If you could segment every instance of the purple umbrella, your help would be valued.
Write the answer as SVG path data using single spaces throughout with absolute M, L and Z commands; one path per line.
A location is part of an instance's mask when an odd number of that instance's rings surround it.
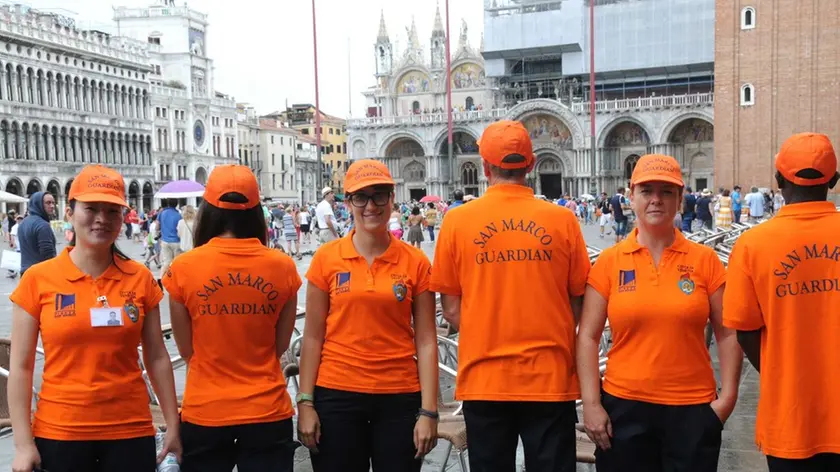
M 155 194 L 155 198 L 159 199 L 170 198 L 180 198 L 199 197 L 203 196 L 205 190 L 204 186 L 196 182 L 188 180 L 177 180 L 166 184 Z

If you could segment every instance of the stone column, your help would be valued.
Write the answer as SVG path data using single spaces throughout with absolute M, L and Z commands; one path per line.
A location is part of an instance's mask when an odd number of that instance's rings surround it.
M 48 161 L 49 159 L 49 132 L 48 132 L 43 126 L 39 133 L 39 152 L 43 159 L 43 160 Z
M 88 163 L 93 162 L 93 156 L 91 146 L 91 139 L 93 138 L 88 138 L 87 134 L 85 133 L 82 138 L 81 144 L 82 150 L 82 154 L 83 162 Z
M 46 74 L 41 75 L 36 77 L 36 83 L 38 91 L 39 99 L 38 104 L 43 106 L 47 106 L 46 81 Z
M 78 162 L 85 162 L 84 153 L 84 144 L 83 140 L 84 136 L 82 135 L 76 134 L 74 145 L 75 152 L 76 154 L 76 158 Z
M 101 137 L 97 137 L 94 133 L 91 144 L 92 148 L 92 162 L 102 163 L 102 147 Z
M 19 76 L 16 70 L 13 70 L 11 78 L 12 92 L 12 101 L 21 101 L 21 98 L 19 94 L 18 83 Z
M 57 161 L 54 151 L 53 140 L 53 136 L 52 129 L 48 127 L 44 140 L 45 156 L 46 160 L 51 161 Z
M 54 76 L 49 77 L 45 77 L 45 86 L 48 85 L 47 90 L 47 95 L 45 95 L 47 101 L 47 105 L 51 107 L 57 107 L 58 105 L 56 94 L 56 81 Z
M 26 159 L 26 148 L 27 144 L 26 139 L 26 132 L 21 128 L 18 133 L 17 140 L 17 159 Z
M 26 131 L 25 142 L 27 149 L 27 158 L 37 160 L 35 141 L 35 135 L 33 127 L 31 127 Z
M 26 103 L 33 103 L 32 92 L 29 86 L 29 76 L 26 71 L 23 71 L 21 78 L 21 87 L 23 94 L 22 100 Z

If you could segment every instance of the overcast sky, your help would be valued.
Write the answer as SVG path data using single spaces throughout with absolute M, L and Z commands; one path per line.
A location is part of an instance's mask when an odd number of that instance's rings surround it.
M 314 76 L 311 0 L 191 0 L 188 7 L 210 15 L 206 51 L 215 63 L 215 90 L 234 96 L 237 101 L 249 103 L 263 114 L 285 107 L 285 103 L 314 103 Z M 390 38 L 402 51 L 406 43 L 406 29 L 415 17 L 419 38 L 427 52 L 437 3 L 433 0 L 417 0 L 410 2 L 387 0 L 316 0 L 318 36 L 320 100 L 323 112 L 346 118 L 350 113 L 350 91 L 352 91 L 352 116 L 364 116 L 364 98 L 360 92 L 375 83 L 373 46 L 378 30 L 380 13 L 383 9 Z M 100 0 L 44 0 L 29 2 L 34 7 L 62 9 L 72 12 L 80 27 L 113 25 L 111 5 Z M 453 53 L 456 47 L 462 18 L 466 19 L 471 45 L 478 47 L 483 29 L 483 0 L 450 0 L 450 23 Z M 141 7 L 156 4 L 158 0 L 126 0 L 113 6 Z M 445 23 L 444 4 L 441 0 L 442 17 Z M 176 0 L 176 6 L 183 6 L 183 0 Z M 348 88 L 348 63 L 351 71 Z M 350 58 L 348 62 L 348 39 Z

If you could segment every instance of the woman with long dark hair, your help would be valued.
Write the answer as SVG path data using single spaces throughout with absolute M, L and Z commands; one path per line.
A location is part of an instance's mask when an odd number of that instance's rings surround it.
M 374 472 L 419 472 L 423 458 L 436 444 L 438 371 L 434 294 L 429 290 L 430 264 L 424 253 L 399 240 L 388 231 L 390 211 L 394 202 L 394 182 L 384 164 L 371 160 L 359 160 L 350 165 L 345 177 L 345 195 L 355 222 L 355 228 L 345 237 L 323 245 L 316 252 L 307 275 L 306 327 L 302 349 L 299 404 L 299 438 L 308 447 L 315 472 L 367 472 L 372 467 Z
M 209 177 L 194 229 L 194 249 L 177 257 L 162 282 L 170 295 L 170 310 L 174 336 L 181 356 L 187 361 L 188 370 L 181 414 L 184 455 L 181 467 L 183 472 L 229 472 L 237 465 L 239 472 L 292 472 L 295 446 L 292 423 L 294 411 L 286 386 L 279 358 L 288 348 L 296 315 L 297 293 L 302 281 L 291 258 L 267 247 L 267 225 L 260 202 L 257 180 L 248 167 L 236 165 L 216 166 Z
M 150 472 L 156 467 L 155 439 L 148 393 L 138 362 L 138 346 L 142 344 L 144 362 L 165 418 L 167 430 L 163 451 L 158 456 L 159 460 L 171 452 L 180 457 L 179 423 L 172 366 L 162 338 L 159 305 L 163 295 L 152 275 L 143 265 L 128 258 L 114 245 L 122 230 L 123 212 L 126 207 L 124 179 L 115 171 L 102 165 L 86 166 L 72 182 L 67 215 L 75 230 L 72 244 L 55 258 L 33 266 L 27 271 L 11 297 L 13 304 L 13 327 L 8 394 L 10 414 L 15 435 L 16 452 L 12 468 L 13 472 L 31 472 L 35 467 L 52 472 L 109 471 Z M 45 352 L 43 380 L 34 420 L 30 425 L 33 374 L 37 342 L 40 334 Z

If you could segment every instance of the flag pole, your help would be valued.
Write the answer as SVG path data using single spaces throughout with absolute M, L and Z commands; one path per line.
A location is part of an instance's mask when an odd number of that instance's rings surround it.
M 450 193 L 454 195 L 454 178 L 455 166 L 453 160 L 453 127 L 452 104 L 451 75 L 450 31 L 450 17 L 449 0 L 445 0 L 446 32 L 446 77 L 447 107 L 448 131 L 448 162 L 450 171 L 449 180 Z
M 323 188 L 322 149 L 321 134 L 321 118 L 319 96 L 318 61 L 316 11 L 315 0 L 312 1 L 313 44 L 314 54 L 315 93 L 315 128 L 317 164 L 318 172 L 316 180 L 318 184 L 317 193 Z
M 591 177 L 590 194 L 597 192 L 596 155 L 596 151 L 595 98 L 596 97 L 595 90 L 595 21 L 594 8 L 595 0 L 589 0 L 590 6 L 590 42 L 589 46 L 590 52 L 590 144 L 590 157 Z

